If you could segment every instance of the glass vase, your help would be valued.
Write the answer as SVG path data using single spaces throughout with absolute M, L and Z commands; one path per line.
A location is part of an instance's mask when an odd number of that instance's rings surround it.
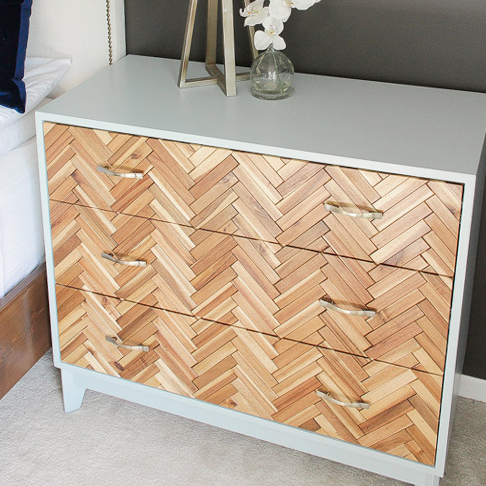
M 250 91 L 253 96 L 260 99 L 273 100 L 284 99 L 290 97 L 294 93 L 294 89 L 292 85 L 292 79 L 294 72 L 294 68 L 292 62 L 282 51 L 275 50 L 271 44 L 268 48 L 257 56 L 252 64 L 250 72 L 250 76 L 252 84 Z

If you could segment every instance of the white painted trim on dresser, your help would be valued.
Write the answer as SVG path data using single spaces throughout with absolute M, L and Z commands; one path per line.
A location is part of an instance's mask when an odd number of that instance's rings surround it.
M 466 375 L 462 375 L 460 383 L 458 395 L 462 397 L 484 402 L 486 403 L 486 380 L 481 379 Z

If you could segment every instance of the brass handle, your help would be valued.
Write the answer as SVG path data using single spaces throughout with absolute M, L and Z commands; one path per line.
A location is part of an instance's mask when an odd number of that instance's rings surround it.
M 383 212 L 377 211 L 373 209 L 372 211 L 357 212 L 353 211 L 348 208 L 342 207 L 336 204 L 332 203 L 325 203 L 324 206 L 326 210 L 335 213 L 347 216 L 356 218 L 375 219 L 381 219 L 383 216 Z
M 329 395 L 329 393 L 320 391 L 321 390 L 316 390 L 316 395 L 321 398 L 330 402 L 337 405 L 350 408 L 362 409 L 366 409 L 366 410 L 370 408 L 369 404 L 365 402 L 354 402 L 356 403 L 343 402 L 336 399 Z
M 114 337 L 106 336 L 106 341 L 118 347 L 131 350 L 138 350 L 142 351 L 147 352 L 149 351 L 149 347 L 144 345 L 129 345 L 123 344 L 121 341 L 120 343 L 116 337 Z
M 143 260 L 139 260 L 127 261 L 121 260 L 117 258 L 112 254 L 107 253 L 103 252 L 101 255 L 102 258 L 106 259 L 115 263 L 127 266 L 129 266 L 146 267 L 147 263 Z
M 318 302 L 324 307 L 338 312 L 343 314 L 356 316 L 360 316 L 373 317 L 376 315 L 376 311 L 371 309 L 353 310 L 344 309 L 338 306 L 334 302 L 330 302 L 322 299 Z
M 111 170 L 106 167 L 100 166 L 98 164 L 97 169 L 98 171 L 106 174 L 112 176 L 129 179 L 142 179 L 143 177 L 143 173 L 139 172 L 129 172 L 125 173 L 115 172 Z

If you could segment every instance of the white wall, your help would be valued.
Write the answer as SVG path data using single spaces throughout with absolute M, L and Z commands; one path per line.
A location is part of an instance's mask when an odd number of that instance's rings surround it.
M 108 65 L 108 41 L 106 11 L 106 0 L 35 0 L 33 4 L 27 53 L 28 56 L 54 57 L 70 57 L 72 61 L 72 67 L 60 84 L 52 94 L 53 98 L 70 89 L 90 77 L 102 68 Z M 125 41 L 124 0 L 110 0 L 112 30 L 113 62 L 126 54 Z

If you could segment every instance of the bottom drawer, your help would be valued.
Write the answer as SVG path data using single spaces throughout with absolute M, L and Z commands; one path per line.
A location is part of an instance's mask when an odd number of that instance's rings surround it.
M 64 362 L 212 403 L 431 465 L 435 460 L 442 377 L 431 374 L 240 328 L 183 315 L 58 285 L 57 293 L 61 358 Z

